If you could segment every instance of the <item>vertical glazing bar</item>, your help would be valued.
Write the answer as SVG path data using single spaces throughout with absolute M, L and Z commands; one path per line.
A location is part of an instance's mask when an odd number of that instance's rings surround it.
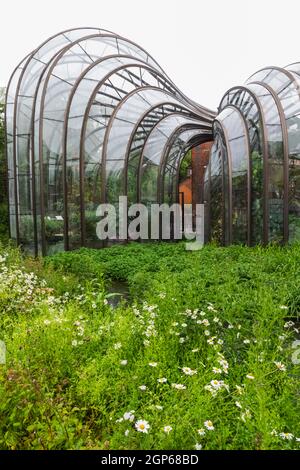
M 223 226 L 222 230 L 223 236 L 223 245 L 230 245 L 232 242 L 232 158 L 231 151 L 229 143 L 229 138 L 225 126 L 223 126 L 221 121 L 217 121 L 222 128 L 225 140 L 227 157 L 226 161 L 228 166 L 228 173 L 226 173 L 228 176 L 228 185 L 225 184 L 225 180 L 224 165 L 225 163 L 223 158 L 221 169 L 222 167 L 222 195 L 223 193 L 222 202 L 222 212 Z M 228 214 L 226 214 L 226 209 L 225 198 L 228 197 Z M 226 241 L 226 231 L 227 219 L 228 221 L 228 240 Z M 225 192 L 226 186 L 228 189 L 228 193 L 226 196 Z

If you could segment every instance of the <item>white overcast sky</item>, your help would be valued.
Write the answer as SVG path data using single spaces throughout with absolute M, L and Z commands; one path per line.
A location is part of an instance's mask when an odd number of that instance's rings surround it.
M 0 86 L 5 86 L 14 67 L 25 55 L 35 48 L 48 37 L 62 30 L 73 27 L 86 26 L 99 27 L 113 31 L 134 41 L 142 46 L 154 57 L 180 89 L 188 96 L 204 106 L 216 109 L 224 92 L 232 86 L 241 84 L 255 71 L 267 65 L 283 65 L 300 60 L 300 0 L 125 0 L 6 0 L 1 6 L 0 42 L 1 46 L 0 79 Z

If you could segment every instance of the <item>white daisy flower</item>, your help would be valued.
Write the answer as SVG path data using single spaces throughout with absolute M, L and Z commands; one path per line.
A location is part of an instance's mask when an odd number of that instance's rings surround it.
M 256 378 L 251 374 L 247 374 L 246 377 L 247 378 L 250 380 L 254 380 Z
M 246 409 L 245 412 L 241 413 L 241 420 L 244 422 L 246 422 L 247 419 L 251 419 L 252 416 L 250 410 L 248 409 Z
M 186 386 L 182 384 L 179 384 L 173 383 L 171 384 L 172 388 L 179 390 L 185 390 L 186 388 Z
M 210 383 L 213 388 L 217 390 L 221 388 L 223 385 L 223 381 L 214 380 L 213 379 Z
M 197 431 L 200 436 L 204 436 L 206 433 L 204 429 L 205 428 L 200 428 L 202 429 L 198 429 Z
M 274 363 L 279 370 L 282 371 L 286 371 L 286 367 L 282 362 L 278 362 L 274 361 Z
M 147 390 L 147 386 L 146 385 L 143 385 L 139 386 L 139 388 L 142 392 L 143 391 Z
M 244 391 L 243 387 L 242 387 L 238 385 L 235 386 L 239 395 L 241 395 L 245 392 Z
M 124 413 L 123 418 L 126 422 L 127 421 L 133 422 L 135 417 L 134 414 L 134 410 L 131 410 L 131 411 Z
M 197 374 L 197 370 L 194 370 L 188 367 L 183 367 L 182 370 L 185 375 L 191 376 Z
M 284 324 L 284 328 L 289 328 L 294 326 L 296 324 L 292 321 L 289 321 Z
M 212 421 L 208 420 L 204 422 L 204 425 L 207 430 L 213 431 L 215 429 L 213 425 Z
M 122 360 L 121 359 L 120 364 L 124 366 L 128 364 L 128 361 L 126 360 Z
M 229 366 L 228 362 L 224 359 L 221 359 L 218 361 L 219 363 L 222 367 L 224 372 L 227 373 Z
M 282 432 L 278 434 L 280 435 L 279 436 L 284 440 L 292 440 L 294 438 L 293 434 L 289 433 L 286 433 Z
M 206 308 L 209 310 L 215 312 L 217 312 L 217 309 L 216 311 L 212 305 L 210 305 Z
M 173 428 L 169 425 L 168 425 L 164 427 L 164 431 L 167 435 L 168 434 L 172 431 Z
M 195 447 L 195 450 L 201 450 L 202 449 L 202 445 L 200 443 L 196 443 L 194 447 Z
M 156 362 L 149 362 L 149 366 L 152 367 L 157 367 L 158 363 Z
M 159 378 L 157 379 L 158 383 L 166 383 L 167 382 L 167 378 L 163 377 L 161 378 Z
M 150 428 L 150 427 L 149 423 L 145 420 L 139 420 L 135 423 L 135 427 L 138 432 L 147 433 Z

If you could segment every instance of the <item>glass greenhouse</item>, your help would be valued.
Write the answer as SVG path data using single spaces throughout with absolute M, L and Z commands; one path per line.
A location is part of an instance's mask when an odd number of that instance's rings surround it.
M 221 101 L 218 114 L 214 122 L 214 142 L 205 177 L 206 222 L 209 232 L 208 237 L 217 240 L 222 244 L 241 243 L 250 245 L 273 242 L 283 243 L 300 239 L 300 62 L 283 68 L 269 67 L 261 70 L 250 77 L 244 86 L 234 87 L 227 92 Z
M 7 88 L 6 107 L 7 157 L 8 167 L 10 223 L 11 237 L 28 249 L 43 254 L 63 249 L 72 249 L 82 246 L 101 246 L 95 231 L 97 206 L 103 202 L 116 204 L 120 195 L 127 195 L 129 202 L 171 202 L 178 200 L 178 168 L 183 157 L 191 147 L 212 139 L 212 124 L 215 113 L 197 104 L 183 95 L 151 56 L 138 45 L 111 32 L 95 28 L 84 28 L 65 31 L 49 39 L 25 58 L 14 71 Z
M 12 74 L 6 93 L 6 131 L 10 227 L 11 237 L 28 250 L 43 255 L 56 251 L 74 249 L 81 246 L 98 247 L 104 246 L 96 235 L 96 208 L 102 203 L 118 204 L 119 196 L 127 196 L 129 204 L 139 202 L 146 204 L 179 202 L 179 173 L 181 162 L 189 150 L 214 140 L 204 177 L 198 179 L 205 208 L 206 240 L 216 240 L 221 244 L 241 243 L 250 245 L 275 241 L 280 243 L 300 239 L 300 63 L 283 68 L 273 67 L 256 72 L 243 86 L 231 88 L 222 99 L 217 113 L 199 105 L 181 93 L 155 60 L 143 49 L 134 43 L 111 32 L 95 28 L 79 28 L 62 32 L 52 37 L 23 59 Z

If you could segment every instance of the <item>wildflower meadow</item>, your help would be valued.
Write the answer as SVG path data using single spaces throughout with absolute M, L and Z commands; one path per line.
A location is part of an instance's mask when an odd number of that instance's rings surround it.
M 208 245 L 198 252 L 187 252 L 183 243 L 161 243 L 145 244 L 134 243 L 96 251 L 87 249 L 55 255 L 41 260 L 22 255 L 20 251 L 5 244 L 0 249 L 0 338 L 3 350 L 0 370 L 0 449 L 82 449 L 131 450 L 144 449 L 231 450 L 300 449 L 299 403 L 300 377 L 300 327 L 299 320 L 300 298 L 300 246 L 259 248 L 232 247 L 222 248 Z M 127 294 L 120 296 L 116 285 L 127 287 Z

